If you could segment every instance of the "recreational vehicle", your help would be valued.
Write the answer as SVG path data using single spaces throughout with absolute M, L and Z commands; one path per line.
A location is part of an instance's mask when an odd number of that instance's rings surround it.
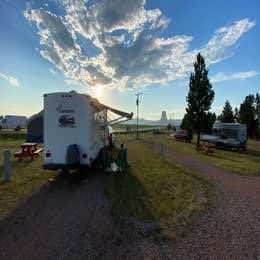
M 13 129 L 17 131 L 19 131 L 21 129 L 26 127 L 27 119 L 25 116 L 10 115 L 6 115 L 5 117 L 0 120 L 0 132 L 3 129 Z
M 245 124 L 235 123 L 224 123 L 217 121 L 216 121 L 213 126 L 213 135 L 202 135 L 201 138 L 202 141 L 207 141 L 215 144 L 217 148 L 230 149 L 246 149 L 247 141 L 247 128 Z
M 68 92 L 50 93 L 44 95 L 44 110 L 38 114 L 42 119 L 43 128 L 44 160 L 44 168 L 56 169 L 57 168 L 75 168 L 75 167 L 91 165 L 97 157 L 101 149 L 109 144 L 109 137 L 114 138 L 114 134 L 110 125 L 132 119 L 133 113 L 126 113 L 102 104 L 97 100 L 88 95 L 75 93 L 75 91 Z M 38 119 L 38 124 L 41 125 L 39 118 L 35 116 L 28 124 L 28 130 L 27 141 L 30 141 L 30 137 L 36 137 L 32 130 L 36 133 L 39 139 L 39 134 L 34 127 L 34 122 Z

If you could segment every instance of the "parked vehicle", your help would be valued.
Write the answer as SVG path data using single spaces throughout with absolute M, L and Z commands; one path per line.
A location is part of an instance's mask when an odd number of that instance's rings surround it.
M 213 135 L 202 135 L 201 138 L 202 141 L 206 141 L 211 143 L 215 143 L 215 147 L 219 148 L 232 150 L 231 149 L 239 150 L 237 149 L 246 149 L 247 143 L 247 128 L 245 124 L 235 123 L 224 123 L 217 121 L 213 126 Z
M 180 128 L 176 134 L 174 134 L 174 136 L 177 142 L 178 139 L 178 141 L 191 142 L 192 138 L 191 135 L 188 134 L 188 131 L 184 130 L 180 130 Z
M 6 115 L 5 117 L 0 120 L 0 132 L 3 129 L 12 129 L 18 131 L 26 127 L 27 119 L 25 116 L 10 115 Z
M 113 130 L 110 125 L 116 123 L 126 121 L 132 119 L 133 113 L 126 113 L 107 106 L 101 103 L 97 100 L 88 95 L 76 93 L 74 90 L 70 92 L 50 93 L 44 95 L 44 106 L 43 113 L 38 113 L 38 117 L 33 116 L 28 125 L 28 130 L 27 141 L 36 136 L 40 140 L 42 139 L 44 143 L 44 168 L 53 169 L 62 168 L 77 168 L 83 166 L 88 166 L 92 164 L 98 156 L 101 149 L 114 143 L 115 139 Z M 35 129 L 34 122 L 40 126 L 43 126 L 41 139 L 39 135 L 39 130 Z M 117 118 L 113 117 L 110 121 L 109 113 L 117 114 Z M 39 124 L 40 120 L 36 121 L 39 116 L 43 119 L 43 124 Z M 30 133 L 29 129 L 31 129 L 35 132 Z

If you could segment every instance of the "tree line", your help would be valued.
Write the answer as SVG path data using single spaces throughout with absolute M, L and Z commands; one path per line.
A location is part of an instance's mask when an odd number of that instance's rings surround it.
M 260 139 L 260 94 L 256 93 L 255 95 L 251 94 L 245 97 L 244 101 L 241 103 L 239 107 L 235 107 L 234 111 L 231 105 L 230 106 L 229 100 L 226 100 L 222 112 L 217 118 L 219 121 L 224 122 L 234 123 L 235 122 L 242 123 L 247 125 L 247 132 L 249 137 L 258 139 L 259 137 Z
M 191 73 L 189 83 L 189 90 L 187 98 L 186 96 L 187 104 L 186 111 L 180 127 L 187 130 L 189 135 L 195 130 L 197 134 L 197 144 L 200 144 L 200 133 L 211 133 L 213 125 L 216 119 L 222 122 L 228 122 L 232 123 L 237 122 L 246 124 L 247 128 L 248 136 L 254 138 L 260 138 L 260 96 L 257 92 L 255 96 L 251 94 L 245 97 L 245 100 L 241 103 L 239 108 L 235 107 L 234 111 L 228 100 L 226 101 L 221 114 L 217 118 L 216 114 L 209 111 L 213 102 L 215 95 L 214 91 L 208 77 L 208 70 L 207 70 L 204 57 L 199 53 L 194 64 L 194 72 Z

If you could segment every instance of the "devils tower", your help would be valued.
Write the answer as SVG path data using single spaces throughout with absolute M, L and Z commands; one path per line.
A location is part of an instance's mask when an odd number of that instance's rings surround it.
M 160 121 L 162 125 L 167 125 L 169 121 L 168 121 L 166 113 L 166 111 L 162 111 L 161 117 Z

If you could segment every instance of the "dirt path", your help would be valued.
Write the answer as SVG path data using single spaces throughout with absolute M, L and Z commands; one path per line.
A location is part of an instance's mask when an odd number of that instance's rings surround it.
M 214 187 L 214 196 L 212 199 L 213 211 L 206 214 L 197 219 L 198 225 L 195 225 L 191 231 L 187 233 L 185 237 L 179 237 L 176 243 L 165 243 L 164 248 L 166 255 L 181 259 L 260 259 L 260 177 L 250 177 L 240 176 L 215 166 L 207 162 L 190 155 L 181 153 L 166 149 L 165 153 L 176 161 L 184 166 L 197 172 L 210 181 Z M 151 145 L 155 149 L 160 150 L 160 146 L 154 144 L 149 140 L 145 142 Z

